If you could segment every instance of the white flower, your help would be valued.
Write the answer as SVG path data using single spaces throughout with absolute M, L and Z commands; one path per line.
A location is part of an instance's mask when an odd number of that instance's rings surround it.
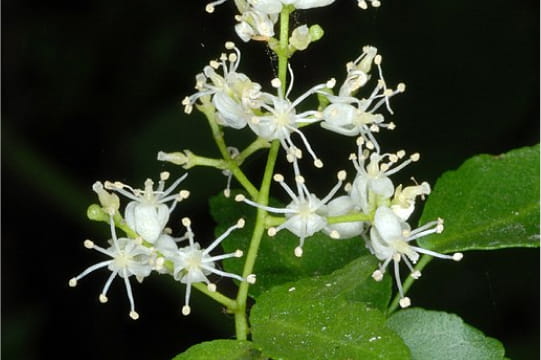
M 244 195 L 239 194 L 235 198 L 236 201 L 241 201 L 253 206 L 275 213 L 284 214 L 286 219 L 282 224 L 276 227 L 272 227 L 268 229 L 268 236 L 274 236 L 279 230 L 286 229 L 299 237 L 299 245 L 295 248 L 294 253 L 297 257 L 302 256 L 304 242 L 306 238 L 325 228 L 327 224 L 326 218 L 323 214 L 327 213 L 325 204 L 334 196 L 341 186 L 346 177 L 346 172 L 342 170 L 338 174 L 338 182 L 325 197 L 321 200 L 308 190 L 305 184 L 305 179 L 299 174 L 298 167 L 294 162 L 295 174 L 296 172 L 295 181 L 297 189 L 297 194 L 284 182 L 283 176 L 279 174 L 274 174 L 274 180 L 280 184 L 292 200 L 285 208 L 278 208 L 262 205 L 250 200 L 246 199 Z M 332 238 L 338 238 L 341 236 L 335 231 L 329 230 Z
M 319 167 L 324 166 L 320 159 L 316 156 L 304 134 L 298 128 L 299 124 L 312 123 L 320 121 L 320 112 L 312 110 L 300 113 L 296 113 L 296 106 L 298 105 L 309 96 L 325 88 L 334 86 L 334 80 L 332 79 L 325 84 L 320 84 L 313 87 L 292 102 L 287 98 L 292 88 L 293 82 L 293 73 L 289 88 L 285 96 L 283 93 L 280 80 L 276 78 L 272 80 L 272 86 L 278 90 L 278 96 L 266 94 L 266 103 L 260 107 L 268 112 L 259 116 L 254 115 L 248 123 L 251 129 L 260 137 L 266 140 L 279 140 L 286 151 L 288 161 L 293 162 L 302 157 L 302 152 L 293 142 L 291 138 L 291 133 L 295 133 L 300 136 L 307 150 L 314 160 L 314 166 Z
M 365 140 L 372 142 L 377 149 L 377 142 L 373 136 L 372 132 L 379 132 L 379 128 L 387 128 L 391 130 L 396 126 L 392 123 L 384 123 L 384 115 L 375 113 L 384 103 L 389 111 L 393 115 L 389 102 L 389 98 L 397 94 L 405 91 L 405 85 L 400 83 L 396 90 L 388 89 L 384 80 L 381 67 L 382 56 L 377 54 L 377 48 L 370 46 L 365 46 L 360 57 L 346 65 L 347 71 L 347 76 L 337 95 L 326 94 L 331 103 L 322 113 L 322 121 L 321 126 L 331 131 L 348 136 L 363 136 Z M 379 78 L 376 86 L 372 91 L 368 98 L 358 99 L 352 96 L 369 81 L 372 62 L 378 67 Z
M 240 250 L 236 250 L 235 252 L 216 256 L 211 256 L 209 253 L 219 245 L 233 230 L 243 228 L 245 221 L 241 219 L 227 230 L 205 249 L 201 249 L 199 243 L 194 241 L 194 234 L 191 228 L 191 222 L 189 218 L 183 218 L 182 221 L 187 230 L 185 237 L 189 240 L 189 245 L 180 249 L 173 255 L 168 257 L 174 264 L 173 277 L 186 285 L 185 304 L 182 309 L 183 315 L 188 315 L 191 311 L 189 304 L 189 300 L 191 292 L 191 284 L 196 283 L 203 282 L 207 284 L 209 291 L 216 291 L 216 285 L 210 282 L 207 276 L 213 273 L 221 276 L 228 277 L 242 281 L 246 281 L 251 284 L 255 283 L 255 275 L 251 274 L 244 278 L 238 275 L 222 271 L 218 269 L 215 263 L 216 261 L 234 257 L 241 257 L 244 253 Z
M 274 25 L 277 21 L 278 17 L 277 14 L 265 14 L 250 7 L 244 11 L 240 11 L 242 13 L 234 18 L 239 22 L 235 26 L 235 30 L 238 36 L 245 42 L 247 42 L 252 39 L 257 40 L 263 40 L 267 41 L 274 36 Z
M 421 196 L 424 200 L 424 196 L 430 194 L 431 190 L 430 185 L 426 182 L 413 186 L 409 186 L 402 189 L 402 185 L 399 185 L 396 187 L 395 194 L 391 202 L 391 208 L 397 216 L 399 216 L 402 220 L 406 221 L 413 212 L 415 207 L 415 200 L 417 196 Z
M 162 233 L 169 219 L 169 216 L 178 202 L 188 197 L 190 193 L 186 190 L 182 190 L 178 193 L 171 195 L 174 189 L 186 178 L 187 174 L 178 179 L 166 190 L 164 190 L 165 182 L 169 177 L 169 172 L 161 172 L 157 190 L 152 189 L 154 184 L 151 179 L 147 179 L 144 184 L 144 190 L 135 189 L 120 182 L 105 182 L 105 188 L 116 191 L 132 200 L 126 207 L 124 216 L 127 225 L 137 233 L 144 240 L 150 243 L 154 243 Z M 169 207 L 168 202 L 173 202 Z
M 349 156 L 358 172 L 350 190 L 350 195 L 352 199 L 361 210 L 365 213 L 369 213 L 375 209 L 378 204 L 391 198 L 395 190 L 394 186 L 389 176 L 397 172 L 412 162 L 418 161 L 420 157 L 418 153 L 412 154 L 408 159 L 397 165 L 397 161 L 405 157 L 405 151 L 401 150 L 394 154 L 390 153 L 379 154 L 379 152 L 373 152 L 371 155 L 368 150 L 363 151 L 364 138 L 360 137 L 357 139 L 358 151 L 358 155 L 352 154 Z M 364 163 L 369 160 L 368 164 Z
M 351 238 L 361 234 L 364 230 L 365 222 L 359 221 L 347 222 L 331 224 L 324 228 L 324 232 L 330 235 L 334 235 L 338 234 L 341 239 Z M 331 200 L 326 206 L 324 215 L 328 217 L 339 216 L 348 214 L 354 212 L 356 207 L 351 197 L 347 195 L 343 195 Z
M 253 82 L 244 74 L 237 72 L 240 61 L 240 50 L 231 42 L 226 42 L 226 49 L 235 51 L 229 54 L 223 53 L 218 61 L 212 60 L 209 65 L 204 68 L 203 73 L 196 75 L 196 84 L 195 88 L 199 91 L 192 95 L 185 98 L 182 102 L 186 113 L 190 113 L 198 99 L 207 96 L 212 96 L 212 102 L 216 108 L 217 112 L 217 120 L 221 125 L 238 129 L 243 128 L 252 114 L 254 109 L 258 109 L 261 104 L 261 87 L 258 83 Z M 215 70 L 222 69 L 223 75 L 218 74 Z
M 342 97 L 347 96 L 351 96 L 359 89 L 367 83 L 370 78 L 369 74 L 373 63 L 375 61 L 377 54 L 377 48 L 372 46 L 367 45 L 362 48 L 363 51 L 360 56 L 352 62 L 348 62 L 346 65 L 347 74 L 346 79 L 339 90 L 338 96 Z M 381 62 L 381 55 L 377 59 Z
M 107 192 L 104 188 L 101 182 L 98 181 L 93 184 L 92 188 L 94 192 L 98 195 L 98 198 L 103 209 L 107 214 L 114 215 L 119 209 L 120 205 L 120 201 L 117 195 Z
M 247 0 L 255 9 L 264 13 L 271 14 L 275 14 L 280 13 L 284 5 L 293 5 L 297 9 L 307 9 L 327 6 L 333 3 L 336 0 Z
M 115 277 L 119 276 L 123 279 L 130 305 L 130 311 L 129 315 L 133 320 L 138 319 L 139 315 L 135 310 L 134 300 L 132 290 L 129 279 L 133 274 L 140 283 L 151 273 L 152 269 L 151 261 L 152 255 L 152 250 L 141 245 L 140 241 L 127 238 L 117 238 L 112 213 L 110 216 L 110 225 L 112 237 L 111 244 L 107 249 L 97 246 L 90 240 L 85 240 L 84 246 L 89 249 L 94 249 L 110 257 L 112 259 L 103 261 L 89 267 L 77 276 L 69 280 L 69 285 L 74 288 L 80 279 L 97 270 L 106 267 L 111 271 L 110 275 L 104 286 L 102 291 L 99 296 L 99 301 L 103 303 L 108 302 L 107 293 L 111 284 Z
M 414 271 L 411 263 L 415 264 L 419 258 L 419 253 L 427 254 L 435 257 L 460 261 L 463 257 L 462 253 L 456 253 L 452 255 L 445 255 L 415 246 L 409 244 L 414 240 L 433 233 L 441 233 L 443 230 L 443 220 L 439 219 L 428 223 L 412 231 L 409 225 L 401 219 L 388 207 L 382 206 L 376 210 L 372 227 L 370 231 L 370 239 L 367 244 L 372 253 L 381 261 L 383 261 L 378 270 L 373 273 L 372 277 L 377 281 L 381 280 L 387 266 L 391 260 L 394 262 L 394 271 L 395 279 L 401 298 L 400 303 L 401 307 L 408 307 L 411 303 L 409 298 L 404 296 L 399 270 L 399 264 L 400 260 L 404 261 L 411 272 L 411 277 L 418 279 L 422 274 L 418 271 Z

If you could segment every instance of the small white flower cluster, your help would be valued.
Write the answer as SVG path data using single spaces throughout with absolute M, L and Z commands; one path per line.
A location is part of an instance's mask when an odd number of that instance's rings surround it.
M 234 0 L 235 4 L 240 14 L 234 16 L 237 23 L 235 30 L 238 36 L 245 42 L 252 40 L 263 41 L 268 41 L 273 38 L 275 34 L 274 27 L 284 6 L 289 6 L 294 9 L 301 10 L 323 7 L 333 4 L 336 0 Z M 357 3 L 360 9 L 367 9 L 369 4 L 375 8 L 381 5 L 380 0 L 358 0 Z M 226 2 L 228 0 L 217 0 L 207 4 L 205 9 L 209 13 L 215 12 L 215 7 Z M 297 29 L 308 28 L 304 25 Z M 304 50 L 300 47 L 299 50 Z
M 107 216 L 112 237 L 107 248 L 102 248 L 90 240 L 84 240 L 84 246 L 89 249 L 93 249 L 111 258 L 90 266 L 78 275 L 69 280 L 69 285 L 74 288 L 80 279 L 100 268 L 106 268 L 111 272 L 99 296 L 99 301 L 103 303 L 108 301 L 107 293 L 113 280 L 118 276 L 123 279 L 130 305 L 130 317 L 137 320 L 139 315 L 135 310 L 135 304 L 129 277 L 134 276 L 140 283 L 153 272 L 171 275 L 186 286 L 185 304 L 182 308 L 182 313 L 187 316 L 191 311 L 189 301 L 192 283 L 205 283 L 209 291 L 216 292 L 216 285 L 206 277 L 212 274 L 255 283 L 255 275 L 249 275 L 246 279 L 236 274 L 228 273 L 218 269 L 217 261 L 244 255 L 241 250 L 226 254 L 214 256 L 210 254 L 231 232 L 244 226 L 244 220 L 240 219 L 205 249 L 195 242 L 190 219 L 183 217 L 182 222 L 187 230 L 183 237 L 177 238 L 171 236 L 171 229 L 166 227 L 171 214 L 177 203 L 188 197 L 190 192 L 183 190 L 173 193 L 178 186 L 186 177 L 185 175 L 174 182 L 169 188 L 165 190 L 165 182 L 169 177 L 169 173 L 162 172 L 156 190 L 152 179 L 147 179 L 144 184 L 144 189 L 135 189 L 120 182 L 96 182 L 92 188 L 97 194 L 103 211 Z M 115 191 L 131 200 L 125 207 L 123 220 L 120 214 L 120 201 L 117 195 L 106 190 Z M 124 231 L 126 226 L 132 237 L 118 237 L 116 231 L 118 225 Z M 188 240 L 188 245 L 179 247 L 178 243 Z
M 225 45 L 233 53 L 220 55 L 221 62 L 213 61 L 196 78 L 196 93 L 184 99 L 185 110 L 188 114 L 197 102 L 213 104 L 219 125 L 237 129 L 248 126 L 258 137 L 269 141 L 278 140 L 284 149 L 287 160 L 292 164 L 295 184 L 294 190 L 286 184 L 282 175 L 275 174 L 274 179 L 291 198 L 291 202 L 283 209 L 260 204 L 241 195 L 236 195 L 236 200 L 284 216 L 281 225 L 268 228 L 268 233 L 271 237 L 284 228 L 299 237 L 299 244 L 294 250 L 295 256 L 302 257 L 305 240 L 321 230 L 333 238 L 364 237 L 366 246 L 382 263 L 379 269 L 374 272 L 374 279 L 381 280 L 388 264 L 393 260 L 395 277 L 401 298 L 400 305 L 404 307 L 409 306 L 410 300 L 404 296 L 399 271 L 399 263 L 402 259 L 415 277 L 419 277 L 420 273 L 413 270 L 412 263 L 416 264 L 420 253 L 459 261 L 463 254 L 443 255 L 411 245 L 411 241 L 426 235 L 443 231 L 443 219 L 432 222 L 412 231 L 407 221 L 414 210 L 416 198 L 430 194 L 430 186 L 425 182 L 411 186 L 394 185 L 389 177 L 413 162 L 418 161 L 420 156 L 416 153 L 407 157 L 404 149 L 394 153 L 383 153 L 374 135 L 382 129 L 392 130 L 395 126 L 393 122 L 386 122 L 381 110 L 386 109 L 391 115 L 390 98 L 405 91 L 405 86 L 402 82 L 394 88 L 388 86 L 383 76 L 382 57 L 374 46 L 365 46 L 357 59 L 346 64 L 346 76 L 336 93 L 332 92 L 337 82 L 333 79 L 314 86 L 293 101 L 289 100 L 293 85 L 293 72 L 289 67 L 291 80 L 286 92 L 277 78 L 270 81 L 277 95 L 263 91 L 263 87 L 238 71 L 240 52 L 230 41 Z M 293 141 L 293 134 L 297 135 L 312 158 L 315 166 L 321 168 L 324 164 L 317 156 L 300 127 L 319 122 L 322 128 L 346 136 L 356 138 L 357 151 L 349 156 L 357 173 L 352 182 L 346 185 L 346 195 L 335 196 L 346 179 L 345 171 L 338 172 L 338 183 L 322 200 L 309 191 L 298 164 L 304 153 Z M 317 110 L 298 111 L 299 105 L 311 95 L 319 95 L 321 104 Z M 358 214 L 360 221 L 330 222 L 329 218 Z M 365 97 L 358 97 L 359 93 L 371 84 L 375 84 Z M 372 81 L 375 68 L 377 78 Z M 223 74 L 215 73 L 221 67 Z

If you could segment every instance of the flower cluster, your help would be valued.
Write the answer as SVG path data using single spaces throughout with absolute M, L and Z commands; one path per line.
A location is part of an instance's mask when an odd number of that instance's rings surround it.
M 70 287 L 75 287 L 82 278 L 98 269 L 106 268 L 111 272 L 99 296 L 99 301 L 103 303 L 108 301 L 107 293 L 114 279 L 118 276 L 123 279 L 130 305 L 130 317 L 137 320 L 140 316 L 135 310 L 135 303 L 129 278 L 134 275 L 137 281 L 141 282 L 153 272 L 171 275 L 186 286 L 185 304 L 182 308 L 182 313 L 187 316 L 191 310 L 189 303 L 192 283 L 205 283 L 210 292 L 216 292 L 216 285 L 209 280 L 208 276 L 213 274 L 251 283 L 255 283 L 255 275 L 250 275 L 246 278 L 220 270 L 216 261 L 234 257 L 242 257 L 243 253 L 240 249 L 232 253 L 214 256 L 210 254 L 231 232 L 244 226 L 244 220 L 240 219 L 206 248 L 202 249 L 199 243 L 194 241 L 190 218 L 183 218 L 182 223 L 187 229 L 186 233 L 180 238 L 171 237 L 171 229 L 166 227 L 171 214 L 177 203 L 188 197 L 190 192 L 183 190 L 173 193 L 178 186 L 186 177 L 185 175 L 174 182 L 169 188 L 165 189 L 165 182 L 169 177 L 169 173 L 163 171 L 160 175 L 160 180 L 155 190 L 153 180 L 147 179 L 144 184 L 144 189 L 136 189 L 120 182 L 96 182 L 92 187 L 98 196 L 105 221 L 109 223 L 111 237 L 108 248 L 100 247 L 90 240 L 84 240 L 84 246 L 89 249 L 93 249 L 111 258 L 94 264 L 69 281 Z M 117 192 L 131 200 L 125 207 L 123 219 L 120 213 L 120 200 L 117 195 L 106 190 Z M 128 237 L 118 237 L 116 230 L 117 227 L 127 233 Z M 188 240 L 188 246 L 180 246 L 178 244 Z
M 85 247 L 106 255 L 109 259 L 94 264 L 69 281 L 69 286 L 76 286 L 79 280 L 98 269 L 107 268 L 110 274 L 99 296 L 100 302 L 108 302 L 107 293 L 117 275 L 123 279 L 130 305 L 130 318 L 137 319 L 130 277 L 134 276 L 140 283 L 152 273 L 167 274 L 186 286 L 182 314 L 187 315 L 191 312 L 190 297 L 193 286 L 226 305 L 242 323 L 245 312 L 245 299 L 234 300 L 218 294 L 212 275 L 227 277 L 243 282 L 239 296 L 247 296 L 246 285 L 255 283 L 254 268 L 258 244 L 265 226 L 270 237 L 286 229 L 300 239 L 293 252 L 296 257 L 302 257 L 312 235 L 323 232 L 333 239 L 358 238 L 360 246 L 366 247 L 381 263 L 371 276 L 376 281 L 382 280 L 391 260 L 402 307 L 408 307 L 412 301 L 404 293 L 400 273 L 400 262 L 405 263 L 414 279 L 422 276 L 413 266 L 422 254 L 459 261 L 463 254 L 444 255 L 416 246 L 413 240 L 443 231 L 443 219 L 437 219 L 412 230 L 408 221 L 415 208 L 417 200 L 430 194 L 431 188 L 426 182 L 406 186 L 394 183 L 390 177 L 421 158 L 417 152 L 406 157 L 406 151 L 384 152 L 375 136 L 383 129 L 393 130 L 396 125 L 385 117 L 393 115 L 390 100 L 407 89 L 402 82 L 390 87 L 384 79 L 382 66 L 383 58 L 375 46 L 364 46 L 359 56 L 346 64 L 344 80 L 340 83 L 333 77 L 320 81 L 292 98 L 295 75 L 287 60 L 294 53 L 305 49 L 324 35 L 319 25 L 300 25 L 291 32 L 281 31 L 281 39 L 274 39 L 275 27 L 279 18 L 297 9 L 308 9 L 331 5 L 335 0 L 234 0 L 238 12 L 235 31 L 244 43 L 253 40 L 264 41 L 279 58 L 278 77 L 271 80 L 268 88 L 241 72 L 241 51 L 232 41 L 225 42 L 225 51 L 216 59 L 210 61 L 195 78 L 195 92 L 182 100 L 185 113 L 190 114 L 196 108 L 205 114 L 222 157 L 218 160 L 199 156 L 188 150 L 172 153 L 158 152 L 158 160 L 171 162 L 187 169 L 198 165 L 218 168 L 227 178 L 226 197 L 230 196 L 230 185 L 233 177 L 241 183 L 248 195 L 238 194 L 234 200 L 259 209 L 254 232 L 259 238 L 251 243 L 242 276 L 220 270 L 218 260 L 243 257 L 243 250 L 217 255 L 210 255 L 228 235 L 245 226 L 245 219 L 240 219 L 205 248 L 196 242 L 190 219 L 184 216 L 181 221 L 186 232 L 176 239 L 167 225 L 173 211 L 190 193 L 186 190 L 175 190 L 186 177 L 182 176 L 169 187 L 164 187 L 170 173 L 161 173 L 157 188 L 151 179 L 145 180 L 143 189 L 137 189 L 120 182 L 97 182 L 92 186 L 101 204 L 94 219 L 108 223 L 111 234 L 108 248 L 100 247 L 90 240 L 84 242 Z M 346 170 L 337 171 L 337 182 L 327 194 L 321 198 L 309 189 L 301 168 L 303 156 L 307 153 L 316 169 L 325 166 L 302 128 L 318 124 L 321 129 L 355 140 L 355 151 L 349 155 L 354 175 L 348 183 Z M 271 147 L 260 190 L 256 188 L 240 168 L 244 160 L 258 150 Z M 256 139 L 242 151 L 225 143 L 224 128 L 234 131 L 245 129 Z M 269 206 L 269 189 L 272 178 L 291 199 L 284 207 Z M 294 186 L 287 185 L 284 175 L 273 172 L 277 154 L 281 149 L 292 170 Z M 379 0 L 358 0 L 361 9 L 380 6 Z M 227 0 L 218 0 L 208 4 L 206 10 L 210 13 Z M 318 106 L 306 109 L 310 97 L 317 97 Z M 122 212 L 118 193 L 129 200 Z M 122 230 L 127 236 L 118 237 L 117 229 Z M 289 84 L 285 83 L 289 71 Z
M 292 102 L 289 98 L 293 88 L 294 72 L 289 68 L 291 80 L 286 92 L 278 78 L 271 81 L 275 94 L 265 91 L 261 85 L 239 72 L 240 50 L 229 41 L 225 47 L 234 52 L 221 54 L 220 61 L 212 61 L 196 79 L 196 93 L 184 99 L 185 110 L 188 114 L 197 103 L 212 105 L 219 125 L 236 129 L 248 126 L 259 139 L 280 141 L 287 160 L 292 164 L 295 184 L 293 188 L 286 184 L 281 174 L 275 174 L 274 179 L 290 197 L 291 201 L 283 208 L 269 207 L 241 194 L 236 196 L 236 200 L 272 213 L 283 215 L 280 225 L 268 228 L 268 235 L 273 236 L 285 228 L 299 238 L 299 244 L 293 251 L 297 257 L 302 256 L 305 240 L 319 231 L 337 239 L 357 236 L 363 239 L 365 245 L 381 262 L 379 269 L 374 272 L 373 279 L 380 281 L 389 263 L 393 260 L 395 278 L 401 298 L 400 306 L 409 306 L 410 300 L 404 294 L 399 271 L 401 259 L 410 270 L 413 277 L 418 278 L 421 274 L 412 268 L 421 253 L 447 259 L 460 260 L 463 254 L 443 255 L 412 245 L 412 241 L 426 235 L 443 231 L 443 220 L 439 219 L 412 230 L 407 221 L 414 210 L 417 198 L 423 198 L 430 193 L 430 185 L 425 182 L 408 186 L 394 184 L 390 177 L 421 157 L 418 153 L 407 156 L 403 149 L 394 153 L 384 153 L 376 138 L 381 129 L 393 130 L 396 124 L 386 120 L 382 109 L 393 115 L 390 99 L 406 90 L 403 82 L 391 88 L 383 78 L 382 57 L 374 46 L 364 46 L 358 58 L 346 64 L 345 80 L 337 87 L 335 78 L 313 86 Z M 322 168 L 323 163 L 316 154 L 301 127 L 319 122 L 323 129 L 356 139 L 356 151 L 349 155 L 356 173 L 352 181 L 345 186 L 346 194 L 336 195 L 346 179 L 345 171 L 338 172 L 338 182 L 328 195 L 320 199 L 308 189 L 298 161 L 303 157 L 303 151 L 293 140 L 293 135 L 298 136 L 312 159 L 315 167 Z M 269 5 L 265 14 L 277 14 L 283 2 L 260 2 L 251 6 L 258 11 L 263 11 L 263 4 Z M 299 111 L 304 99 L 316 94 L 320 102 L 317 109 Z M 270 12 L 271 3 L 277 8 Z M 216 74 L 219 67 L 223 73 Z
M 271 42 L 275 34 L 274 27 L 278 20 L 280 14 L 284 7 L 290 7 L 297 10 L 303 10 L 328 6 L 334 3 L 336 0 L 234 0 L 238 13 L 235 17 L 236 22 L 235 29 L 237 34 L 242 41 L 247 42 L 251 40 Z M 298 50 L 304 50 L 310 42 L 320 39 L 316 34 L 309 34 L 307 25 L 302 25 L 293 31 L 291 44 Z M 369 5 L 376 8 L 382 4 L 379 0 L 357 0 L 358 7 L 362 9 L 367 9 Z M 216 7 L 226 2 L 228 0 L 217 0 L 206 4 L 206 12 L 213 13 Z M 300 47 L 296 41 L 301 37 Z

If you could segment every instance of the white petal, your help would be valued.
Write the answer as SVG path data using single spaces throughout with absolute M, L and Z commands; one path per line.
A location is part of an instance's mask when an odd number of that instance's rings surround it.
M 386 198 L 390 198 L 394 193 L 394 186 L 392 182 L 389 178 L 384 176 L 374 179 L 369 180 L 369 189 L 378 195 Z
M 403 238 L 402 233 L 403 228 L 400 220 L 389 207 L 381 206 L 376 211 L 374 218 L 374 225 L 373 225 L 381 239 L 385 243 L 390 244 L 395 241 Z

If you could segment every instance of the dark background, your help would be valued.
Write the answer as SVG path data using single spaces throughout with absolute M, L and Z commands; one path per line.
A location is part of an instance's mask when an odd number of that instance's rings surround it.
M 103 271 L 87 277 L 74 290 L 67 287 L 67 280 L 101 258 L 83 248 L 82 241 L 88 237 L 100 241 L 107 239 L 107 226 L 86 220 L 86 207 L 96 199 L 90 188 L 95 180 L 121 180 L 136 186 L 166 169 L 176 178 L 184 170 L 155 161 L 157 152 L 187 149 L 208 156 L 217 154 L 201 115 L 184 116 L 179 100 L 193 92 L 194 75 L 222 51 L 225 40 L 235 40 L 244 52 L 240 70 L 266 86 L 273 75 L 273 62 L 262 43 L 242 44 L 233 31 L 233 3 L 226 3 L 210 15 L 204 13 L 205 1 L 2 1 L 2 354 L 8 359 L 76 358 L 81 359 L 168 359 L 194 343 L 215 338 L 233 338 L 232 319 L 198 292 L 192 295 L 193 314 L 186 319 L 180 313 L 185 287 L 158 275 L 133 288 L 141 320 L 128 319 L 129 306 L 120 281 L 115 281 L 107 305 L 98 304 L 97 296 L 106 278 Z M 295 22 L 319 23 L 327 32 L 323 39 L 293 59 L 297 93 L 332 76 L 343 79 L 345 62 L 355 58 L 364 44 L 376 45 L 382 54 L 387 83 L 407 82 L 407 92 L 393 99 L 397 129 L 378 136 L 384 151 L 420 151 L 423 160 L 402 172 L 404 181 L 411 176 L 433 183 L 444 170 L 456 168 L 467 158 L 478 153 L 496 154 L 539 142 L 539 1 L 510 2 L 505 0 L 451 1 L 383 0 L 381 9 L 360 11 L 354 1 L 339 0 L 331 7 L 298 13 Z M 539 252 L 534 249 L 513 249 L 488 252 L 469 252 L 459 266 L 435 260 L 410 293 L 416 305 L 457 313 L 469 323 L 503 342 L 511 359 L 539 359 Z M 226 179 L 207 169 L 194 169 L 185 183 L 193 195 L 175 214 L 194 218 L 195 230 L 201 241 L 212 236 L 212 221 L 207 214 L 207 198 L 223 189 Z M 306 131 L 333 173 L 341 164 L 332 164 L 339 157 L 347 167 L 346 155 L 353 149 L 345 145 L 343 137 L 313 128 Z M 326 190 L 334 180 L 315 169 L 310 182 Z M 248 142 L 250 131 L 227 132 L 231 144 Z M 256 172 L 261 159 L 256 156 L 247 168 Z

